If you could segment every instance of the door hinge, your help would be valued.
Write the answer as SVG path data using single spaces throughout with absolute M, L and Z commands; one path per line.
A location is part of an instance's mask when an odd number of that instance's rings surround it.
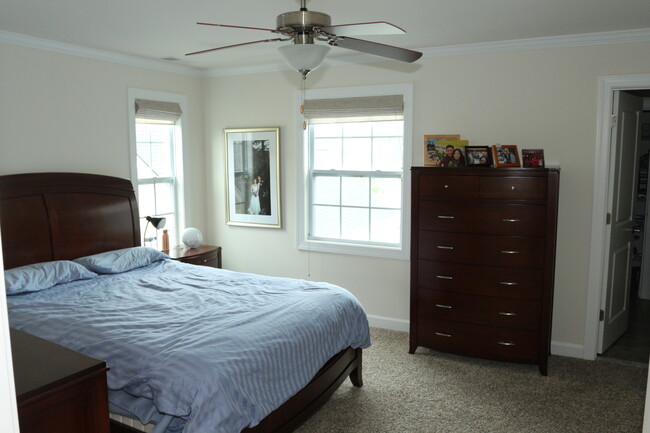
M 617 120 L 618 116 L 616 115 L 612 115 L 610 118 L 610 127 L 613 128 L 617 126 Z
M 606 225 L 612 224 L 611 223 L 611 213 L 607 213 L 606 218 Z
M 604 321 L 605 316 L 605 312 L 604 310 L 600 310 L 599 319 L 599 321 Z

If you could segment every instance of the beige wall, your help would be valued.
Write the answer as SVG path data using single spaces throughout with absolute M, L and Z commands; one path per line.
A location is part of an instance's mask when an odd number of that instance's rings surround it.
M 361 300 L 370 315 L 395 319 L 395 324 L 404 326 L 409 317 L 409 261 L 302 252 L 296 250 L 296 141 L 294 93 L 301 86 L 297 73 L 287 72 L 204 78 L 160 72 L 9 45 L 0 44 L 0 174 L 34 171 L 82 171 L 129 177 L 126 89 L 130 87 L 185 94 L 188 99 L 190 125 L 188 149 L 189 181 L 192 218 L 188 223 L 202 229 L 207 241 L 224 246 L 224 266 L 235 270 L 334 282 L 348 288 Z M 508 52 L 423 59 L 415 65 L 380 63 L 323 68 L 312 73 L 306 82 L 308 89 L 411 82 L 414 86 L 413 164 L 422 164 L 422 135 L 440 133 L 459 133 L 473 145 L 514 144 L 522 148 L 544 148 L 548 160 L 559 162 L 562 168 L 553 339 L 556 347 L 581 347 L 583 343 L 592 203 L 597 112 L 597 81 L 599 76 L 650 73 L 649 43 L 630 44 Z M 283 225 L 281 230 L 226 226 L 225 204 L 223 128 L 281 126 L 281 190 Z
M 414 87 L 413 165 L 422 164 L 422 135 L 458 133 L 475 145 L 510 144 L 525 148 L 545 148 L 546 159 L 561 164 L 561 186 L 553 332 L 554 350 L 580 356 L 584 334 L 596 140 L 597 104 L 597 82 L 599 76 L 650 73 L 649 43 L 520 51 L 423 59 L 416 65 L 381 63 L 323 68 L 312 73 L 306 81 L 307 89 L 412 82 Z M 296 72 L 282 72 L 205 79 L 207 159 L 210 165 L 208 194 L 215 199 L 208 202 L 208 234 L 224 246 L 225 267 L 237 270 L 330 281 L 346 287 L 360 299 L 370 315 L 408 321 L 409 301 L 409 262 L 297 251 L 296 246 L 296 145 L 294 91 L 301 85 Z M 225 225 L 223 128 L 256 126 L 281 126 L 282 197 L 284 226 L 282 230 L 235 227 Z
M 0 147 L 0 175 L 27 172 L 50 171 L 86 172 L 130 178 L 127 91 L 128 87 L 184 94 L 188 100 L 189 141 L 186 145 L 186 164 L 193 169 L 188 174 L 187 183 L 192 194 L 187 205 L 191 224 L 204 225 L 204 176 L 203 103 L 200 78 L 156 71 L 0 43 Z

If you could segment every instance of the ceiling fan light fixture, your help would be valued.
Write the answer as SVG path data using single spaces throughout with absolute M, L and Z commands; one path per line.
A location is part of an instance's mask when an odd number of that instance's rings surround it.
M 305 78 L 308 72 L 315 70 L 321 65 L 330 49 L 330 46 L 313 44 L 290 44 L 279 47 L 279 50 L 291 68 L 301 73 Z

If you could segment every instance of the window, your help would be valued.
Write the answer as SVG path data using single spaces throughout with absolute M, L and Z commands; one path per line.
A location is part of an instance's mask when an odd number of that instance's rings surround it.
M 387 257 L 408 258 L 406 221 L 408 174 L 404 167 L 410 167 L 410 146 L 406 146 L 410 121 L 410 86 L 383 86 L 368 88 L 357 88 L 351 98 L 349 90 L 306 92 L 304 104 L 304 117 L 306 121 L 302 159 L 304 182 L 302 194 L 304 205 L 299 206 L 300 218 L 299 248 L 312 250 Z
M 183 226 L 181 222 L 182 180 L 182 127 L 183 113 L 180 102 L 166 94 L 152 94 L 148 91 L 143 95 L 132 89 L 129 98 L 132 110 L 132 144 L 132 152 L 134 173 L 132 173 L 138 199 L 141 233 L 143 245 L 161 247 L 161 237 L 151 225 L 147 225 L 146 216 L 154 216 L 167 218 L 165 226 L 174 242 L 178 242 L 179 228 Z

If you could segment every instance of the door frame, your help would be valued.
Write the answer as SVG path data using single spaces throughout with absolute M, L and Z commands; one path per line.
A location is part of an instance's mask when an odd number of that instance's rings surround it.
M 608 243 L 607 234 L 606 215 L 608 211 L 608 200 L 610 180 L 610 158 L 611 120 L 615 91 L 650 89 L 650 74 L 640 74 L 638 75 L 604 76 L 599 78 L 598 85 L 598 106 L 593 199 L 591 241 L 589 260 L 589 266 L 583 358 L 594 360 L 597 356 L 599 333 L 599 318 L 603 291 L 606 290 L 607 252 L 605 248 Z

